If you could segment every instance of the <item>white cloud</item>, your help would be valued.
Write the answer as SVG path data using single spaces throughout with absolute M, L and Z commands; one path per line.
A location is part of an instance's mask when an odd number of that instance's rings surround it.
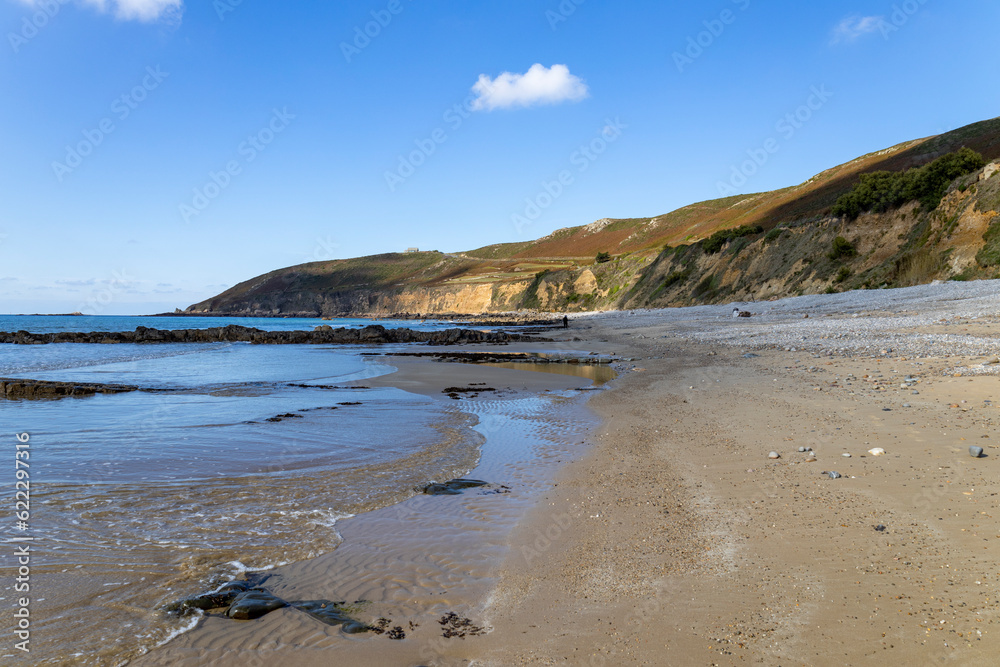
M 535 64 L 524 74 L 505 72 L 493 79 L 483 73 L 472 89 L 478 96 L 474 101 L 472 107 L 476 110 L 491 110 L 501 108 L 526 107 L 542 104 L 555 104 L 568 101 L 577 102 L 587 97 L 589 93 L 588 88 L 583 80 L 571 74 L 566 65 L 557 65 L 547 68 L 540 64 Z
M 853 41 L 865 35 L 873 33 L 879 30 L 881 25 L 884 20 L 883 16 L 860 16 L 854 15 L 844 19 L 833 29 L 832 43 L 848 42 Z
M 161 20 L 178 21 L 183 13 L 184 4 L 183 0 L 77 0 L 78 2 L 95 7 L 101 11 L 113 10 L 116 18 L 123 20 L 136 20 L 144 22 L 151 22 Z M 16 0 L 22 4 L 32 7 L 37 7 L 46 4 L 45 0 Z

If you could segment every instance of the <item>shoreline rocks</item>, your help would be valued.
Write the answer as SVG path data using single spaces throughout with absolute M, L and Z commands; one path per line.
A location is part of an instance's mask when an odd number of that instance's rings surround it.
M 9 378 L 0 378 L 0 399 L 17 399 L 34 400 L 57 399 L 72 397 L 87 397 L 99 394 L 117 394 L 138 391 L 140 387 L 131 385 L 88 383 L 64 382 Z
M 388 329 L 380 325 L 373 325 L 358 329 L 333 328 L 328 325 L 321 326 L 312 331 L 268 331 L 237 325 L 202 329 L 161 330 L 140 326 L 133 332 L 77 332 L 33 333 L 26 331 L 0 332 L 0 344 L 32 345 L 66 343 L 91 344 L 140 344 L 240 342 L 268 345 L 291 344 L 338 344 L 371 345 L 405 343 L 425 343 L 431 345 L 448 345 L 478 343 L 501 344 L 526 340 L 547 342 L 546 339 L 499 331 L 482 331 L 458 328 L 441 331 L 418 331 L 410 329 Z
M 461 479 L 454 479 L 444 483 L 431 483 L 422 488 L 421 492 L 426 495 L 438 496 L 447 495 L 461 495 L 465 489 L 487 487 L 489 483 L 481 480 Z

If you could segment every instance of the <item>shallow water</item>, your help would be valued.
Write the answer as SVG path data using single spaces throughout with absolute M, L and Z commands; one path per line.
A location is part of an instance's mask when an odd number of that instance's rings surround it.
M 151 391 L 51 401 L 0 401 L 4 451 L 13 452 L 14 433 L 30 433 L 31 515 L 29 532 L 17 532 L 4 520 L 0 538 L 34 536 L 31 570 L 32 653 L 28 656 L 0 655 L 24 664 L 118 664 L 186 628 L 190 621 L 170 618 L 158 610 L 165 604 L 247 569 L 263 569 L 311 558 L 335 549 L 340 540 L 336 520 L 410 497 L 416 485 L 465 473 L 475 465 L 483 437 L 471 428 L 476 419 L 443 403 L 390 388 L 366 389 L 363 380 L 392 370 L 360 355 L 360 348 L 316 346 L 262 346 L 222 344 L 0 346 L 0 375 L 41 379 L 132 383 Z M 8 547 L 0 559 L 0 624 L 13 628 L 14 560 Z M 298 416 L 275 421 L 267 420 L 289 412 Z
M 511 394 L 461 401 L 462 408 L 477 417 L 475 429 L 485 440 L 480 461 L 468 476 L 492 482 L 486 489 L 471 489 L 459 496 L 415 496 L 402 502 L 340 522 L 345 542 L 336 550 L 321 557 L 274 569 L 264 585 L 285 600 L 351 600 L 356 618 L 368 623 L 384 617 L 405 631 L 406 641 L 393 641 L 384 636 L 346 634 L 342 628 L 323 625 L 295 610 L 278 610 L 252 623 L 238 623 L 214 614 L 200 620 L 197 629 L 137 660 L 136 667 L 211 664 L 221 667 L 243 667 L 274 664 L 419 665 L 466 665 L 474 640 L 442 638 L 440 618 L 452 612 L 480 627 L 488 627 L 497 569 L 507 558 L 548 558 L 544 534 L 529 553 L 510 554 L 509 535 L 528 509 L 538 505 L 541 495 L 553 489 L 553 475 L 563 464 L 585 453 L 587 436 L 596 420 L 584 406 L 585 396 L 573 390 L 540 394 Z M 553 515 L 545 532 L 572 530 L 572 519 Z

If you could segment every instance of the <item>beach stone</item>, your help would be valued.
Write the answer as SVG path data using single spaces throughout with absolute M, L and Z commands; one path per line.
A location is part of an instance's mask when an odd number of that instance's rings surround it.
M 978 458 L 982 457 L 984 451 L 982 447 L 974 446 L 970 446 L 969 449 L 970 456 L 974 458 Z
M 874 529 L 878 532 L 883 532 L 886 530 L 886 526 L 880 524 L 874 527 Z
M 849 453 L 843 453 L 842 456 L 844 458 L 850 458 L 853 456 Z
M 774 451 L 773 451 L 769 453 L 768 458 L 771 459 L 780 459 L 780 454 Z
M 885 455 L 886 451 L 882 448 L 875 448 L 868 450 L 868 453 L 873 456 L 880 456 Z
M 815 456 L 811 455 L 809 457 L 805 459 L 805 462 L 816 462 L 817 460 L 817 458 Z
M 234 581 L 223 586 L 214 592 L 187 598 L 167 606 L 166 611 L 186 616 L 196 610 L 205 611 L 230 606 L 237 596 L 250 588 L 248 582 Z
M 423 488 L 422 492 L 427 495 L 437 496 L 446 495 L 460 495 L 465 489 L 487 486 L 488 482 L 479 480 L 463 479 L 455 479 L 445 483 L 431 483 Z
M 821 474 L 825 474 L 827 475 L 832 479 L 838 479 L 842 477 L 842 476 L 839 472 L 831 471 L 825 471 Z
M 356 634 L 371 631 L 371 627 L 351 617 L 342 607 L 342 603 L 333 602 L 326 600 L 316 600 L 312 601 L 302 601 L 288 603 L 291 607 L 304 612 L 311 617 L 325 624 L 333 626 L 340 625 L 345 633 Z
M 250 620 L 259 618 L 277 609 L 285 607 L 287 603 L 263 589 L 255 588 L 241 593 L 236 597 L 226 614 L 230 618 L 237 620 Z

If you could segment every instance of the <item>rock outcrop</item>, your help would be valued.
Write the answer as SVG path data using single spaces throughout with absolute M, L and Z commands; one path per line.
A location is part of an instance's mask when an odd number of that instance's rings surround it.
M 140 387 L 129 385 L 45 381 L 29 379 L 0 378 L 0 399 L 21 399 L 34 400 L 57 399 L 72 397 L 85 397 L 100 394 L 116 394 L 137 391 Z
M 373 325 L 358 329 L 336 328 L 326 325 L 311 331 L 268 331 L 236 325 L 203 329 L 162 330 L 138 326 L 134 332 L 60 332 L 54 333 L 0 332 L 0 343 L 26 345 L 63 343 L 112 344 L 213 343 L 218 342 L 242 342 L 271 345 L 288 344 L 334 344 L 371 345 L 401 343 L 424 343 L 432 345 L 445 345 L 479 343 L 500 344 L 524 340 L 545 340 L 520 334 L 497 331 L 482 331 L 458 328 L 432 332 L 407 329 L 388 329 L 380 325 Z

